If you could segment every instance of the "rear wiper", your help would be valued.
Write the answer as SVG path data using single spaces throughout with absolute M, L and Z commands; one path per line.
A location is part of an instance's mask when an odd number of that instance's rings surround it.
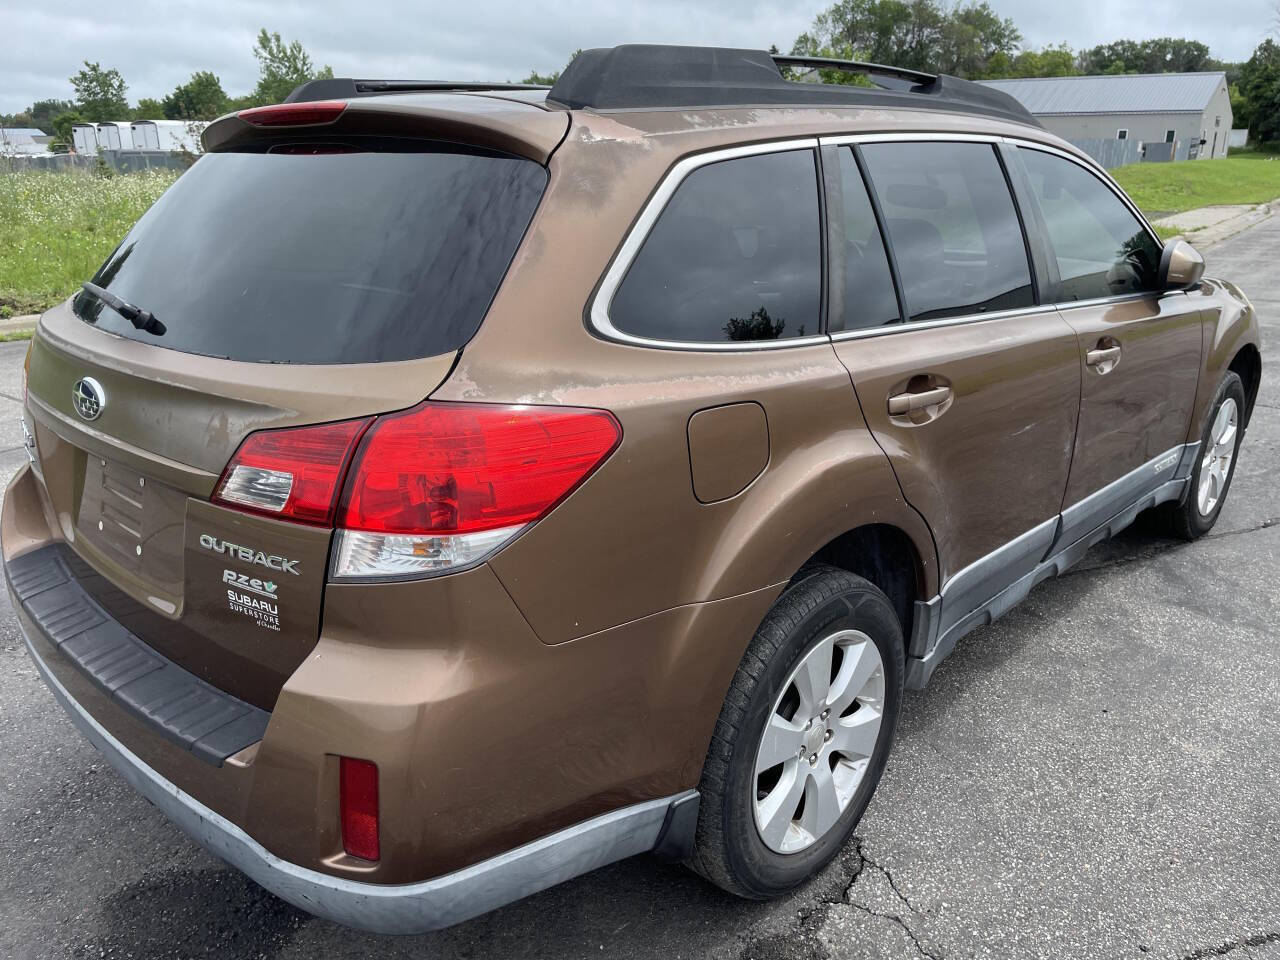
M 148 311 L 138 307 L 116 296 L 106 289 L 91 282 L 85 282 L 81 284 L 83 289 L 109 306 L 123 317 L 131 322 L 135 328 L 160 337 L 167 331 L 165 325 Z

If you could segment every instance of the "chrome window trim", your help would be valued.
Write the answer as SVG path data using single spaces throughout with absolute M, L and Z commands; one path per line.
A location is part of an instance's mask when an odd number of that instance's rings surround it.
M 746 157 L 801 150 L 817 151 L 819 144 L 818 137 L 801 138 L 745 145 L 686 156 L 671 167 L 645 205 L 610 264 L 591 303 L 589 313 L 590 327 L 597 333 L 610 340 L 632 345 L 689 351 L 739 352 L 789 348 L 830 342 L 826 333 L 775 341 L 735 342 L 680 341 L 644 337 L 623 331 L 613 325 L 608 307 L 657 220 L 676 191 L 693 171 L 714 163 Z M 815 184 L 820 204 L 822 195 L 815 163 Z M 815 221 L 815 228 L 820 229 L 820 221 Z
M 923 330 L 970 324 L 985 321 L 1007 319 L 1015 317 L 1030 316 L 1054 312 L 1057 308 L 1054 304 L 1043 304 L 1025 308 L 960 315 L 923 321 L 907 322 L 900 321 L 879 326 L 834 332 L 828 335 L 833 342 L 852 340 L 917 330 Z

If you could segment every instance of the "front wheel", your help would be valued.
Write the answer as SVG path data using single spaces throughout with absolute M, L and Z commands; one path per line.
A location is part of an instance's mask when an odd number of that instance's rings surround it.
M 1216 394 L 1202 435 L 1197 464 L 1191 478 L 1191 486 L 1183 502 L 1172 511 L 1171 524 L 1174 533 L 1186 540 L 1193 540 L 1205 534 L 1214 526 L 1222 508 L 1233 477 L 1239 447 L 1243 434 L 1245 399 L 1242 381 L 1236 373 L 1228 371 Z
M 868 581 L 833 566 L 811 567 L 779 597 L 761 625 L 731 684 L 703 771 L 698 829 L 690 866 L 725 890 L 757 900 L 778 896 L 810 878 L 835 856 L 857 825 L 877 785 L 892 742 L 902 699 L 905 655 L 901 627 L 889 599 Z

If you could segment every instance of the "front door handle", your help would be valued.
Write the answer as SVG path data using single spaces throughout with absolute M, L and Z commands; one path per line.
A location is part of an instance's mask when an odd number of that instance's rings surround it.
M 1097 366 L 1116 361 L 1120 358 L 1121 352 L 1121 346 L 1112 346 L 1114 347 L 1101 348 L 1088 351 L 1086 355 L 1086 363 L 1091 366 Z
M 952 397 L 952 389 L 946 385 L 938 388 L 916 392 L 912 392 L 895 395 L 888 398 L 888 412 L 892 415 L 901 415 L 943 403 Z

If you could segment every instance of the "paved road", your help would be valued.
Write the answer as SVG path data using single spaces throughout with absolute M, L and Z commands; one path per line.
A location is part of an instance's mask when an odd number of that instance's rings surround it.
M 1189 546 L 1140 529 L 1096 550 L 1070 575 L 1037 588 L 1023 606 L 992 627 L 968 637 L 923 694 L 909 695 L 894 757 L 853 845 L 820 879 L 781 903 L 751 905 L 726 896 L 679 868 L 638 857 L 436 936 L 379 940 L 315 920 L 274 899 L 194 846 L 121 782 L 63 717 L 26 659 L 7 601 L 0 605 L 0 957 L 493 958 L 589 957 L 850 958 L 1053 957 L 1280 958 L 1280 523 L 1280 385 L 1266 380 L 1226 508 L 1213 535 Z M 1279 216 L 1209 251 L 1210 270 L 1234 278 L 1256 299 L 1272 344 L 1280 342 Z M 0 343 L 0 472 L 7 475 L 21 463 L 16 424 L 22 345 Z

